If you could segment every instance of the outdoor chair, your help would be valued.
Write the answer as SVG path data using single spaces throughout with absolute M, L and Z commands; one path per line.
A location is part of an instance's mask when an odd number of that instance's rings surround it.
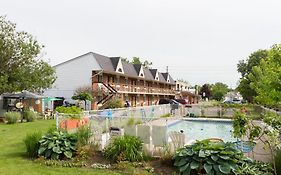
M 144 144 L 150 144 L 150 134 L 151 136 L 150 131 L 150 126 L 148 125 L 137 125 L 137 136 L 142 140 Z
M 180 148 L 182 148 L 185 144 L 185 135 L 183 133 L 175 131 L 171 131 L 169 134 L 169 136 L 171 139 L 173 147 L 174 152 L 175 151 Z
M 154 155 L 154 153 L 158 147 L 160 149 L 165 147 L 168 143 L 167 132 L 167 128 L 166 126 L 162 126 L 152 125 L 152 147 L 153 145 L 152 155 Z

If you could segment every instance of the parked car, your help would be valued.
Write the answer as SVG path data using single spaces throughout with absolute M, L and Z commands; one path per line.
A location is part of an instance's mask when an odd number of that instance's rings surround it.
M 176 99 L 174 100 L 181 104 L 185 106 L 186 107 L 191 107 L 191 106 L 186 99 Z
M 173 104 L 182 105 L 180 103 L 173 99 L 160 99 L 159 101 L 159 105 L 164 104 Z

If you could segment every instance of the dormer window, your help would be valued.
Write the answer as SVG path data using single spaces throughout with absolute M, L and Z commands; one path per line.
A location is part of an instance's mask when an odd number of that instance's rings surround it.
M 141 73 L 140 76 L 143 77 L 143 73 Z
M 156 80 L 159 80 L 158 76 L 157 78 L 156 76 Z
M 122 72 L 121 73 L 123 72 L 121 68 L 120 69 L 119 67 L 118 72 Z
M 167 81 L 170 82 L 170 80 Z

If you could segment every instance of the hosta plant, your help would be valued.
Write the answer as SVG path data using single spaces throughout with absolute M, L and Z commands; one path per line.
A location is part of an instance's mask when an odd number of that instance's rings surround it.
M 40 145 L 38 152 L 38 154 L 43 156 L 48 159 L 59 159 L 72 158 L 76 150 L 76 148 L 77 138 L 73 135 L 68 134 L 67 132 L 59 131 L 53 131 L 52 133 L 48 133 L 42 137 L 43 138 L 39 141 Z
M 181 174 L 189 175 L 190 174 L 205 174 L 209 175 L 222 174 L 233 174 L 235 169 L 237 168 L 237 164 L 241 162 L 241 161 L 245 159 L 243 153 L 239 150 L 236 149 L 232 143 L 216 142 L 211 142 L 208 140 L 204 140 L 202 141 L 198 141 L 192 145 L 188 145 L 182 148 L 177 151 L 173 158 L 175 161 L 174 165 L 177 167 Z

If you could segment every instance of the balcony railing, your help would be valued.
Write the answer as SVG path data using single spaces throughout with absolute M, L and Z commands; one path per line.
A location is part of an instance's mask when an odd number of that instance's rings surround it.
M 126 93 L 133 93 L 150 94 L 174 94 L 174 90 L 170 89 L 167 89 L 155 87 L 140 86 L 134 85 L 128 85 L 122 84 L 118 85 L 114 84 L 109 84 L 119 92 Z

